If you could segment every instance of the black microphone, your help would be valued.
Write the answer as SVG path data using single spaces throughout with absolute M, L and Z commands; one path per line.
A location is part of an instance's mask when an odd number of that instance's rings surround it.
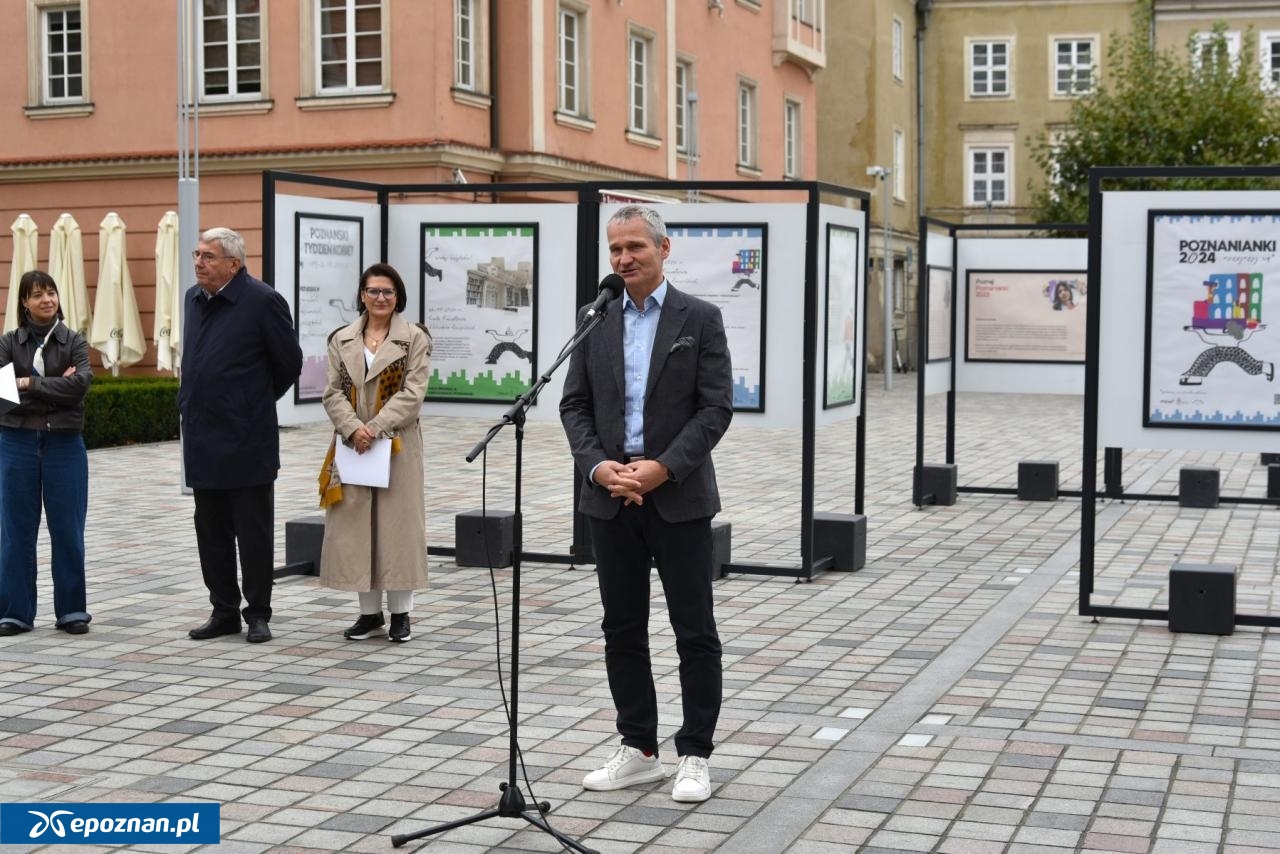
M 624 279 L 616 273 L 610 273 L 600 282 L 598 296 L 589 308 L 584 316 L 584 321 L 598 314 L 606 314 L 606 306 L 611 300 L 620 296 L 625 285 Z

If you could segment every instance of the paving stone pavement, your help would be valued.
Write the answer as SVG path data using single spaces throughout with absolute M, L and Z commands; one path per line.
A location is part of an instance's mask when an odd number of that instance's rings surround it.
M 893 392 L 868 388 L 867 563 L 859 572 L 822 572 L 810 582 L 737 573 L 715 584 L 726 670 L 711 800 L 698 806 L 673 803 L 666 784 L 589 794 L 578 783 L 615 744 L 598 624 L 601 611 L 590 567 L 525 561 L 522 574 L 519 727 L 524 772 L 558 830 L 602 852 L 947 852 L 1142 852 L 1180 854 L 1280 851 L 1280 644 L 1274 631 L 1243 626 L 1227 637 L 1169 633 L 1164 623 L 1077 617 L 1079 501 L 1023 502 L 1006 495 L 963 492 L 955 506 L 917 509 L 910 504 L 915 428 L 914 377 L 897 377 Z M 33 633 L 4 639 L 0 667 L 0 801 L 220 802 L 222 852 L 387 851 L 390 837 L 493 808 L 508 773 L 508 728 L 504 711 L 512 577 L 432 557 L 430 589 L 418 597 L 412 643 L 345 642 L 340 633 L 355 615 L 354 598 L 295 575 L 277 582 L 272 643 L 248 646 L 242 636 L 195 643 L 185 633 L 208 615 L 191 528 L 192 500 L 180 493 L 176 443 L 92 451 L 88 544 L 92 631 L 78 638 L 55 632 L 46 613 Z M 1276 614 L 1277 508 L 1236 504 L 1200 511 L 1165 502 L 1100 502 L 1096 602 L 1163 607 L 1168 568 L 1176 559 L 1237 564 L 1239 610 Z M 736 561 L 799 563 L 800 439 L 796 431 L 733 426 L 716 453 Z M 1075 397 L 960 395 L 957 406 L 957 458 L 962 486 L 1013 487 L 1019 459 L 1059 459 L 1064 489 L 1079 489 L 1081 401 Z M 490 424 L 483 418 L 426 417 L 428 540 L 450 546 L 455 514 L 481 506 L 510 508 L 513 498 L 513 435 L 505 430 L 489 448 L 488 468 L 462 459 Z M 572 466 L 557 422 L 528 423 L 522 485 L 527 551 L 568 554 Z M 1264 495 L 1267 477 L 1256 453 L 1177 453 L 1131 450 L 1125 456 L 1125 486 L 1135 492 L 1173 493 L 1183 463 L 1219 465 L 1226 494 Z M 319 425 L 283 430 L 284 467 L 276 496 L 277 561 L 284 562 L 284 522 L 315 513 L 314 477 L 327 437 Z M 559 851 L 556 841 L 519 820 L 495 818 L 405 846 L 444 854 Z M 845 424 L 820 428 L 817 510 L 853 512 L 854 435 Z M 677 658 L 655 584 L 653 640 L 666 759 L 679 712 Z M 927 460 L 943 461 L 943 399 L 928 399 Z

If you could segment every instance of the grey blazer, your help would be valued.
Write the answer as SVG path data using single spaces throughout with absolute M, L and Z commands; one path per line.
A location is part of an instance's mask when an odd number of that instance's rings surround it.
M 672 479 L 646 495 L 664 521 L 677 522 L 713 516 L 721 507 L 711 453 L 732 419 L 732 369 L 721 312 L 715 305 L 668 287 L 653 345 L 644 406 L 644 455 L 665 464 Z M 621 296 L 609 303 L 606 318 L 571 356 L 560 406 L 560 415 L 576 465 L 585 480 L 578 510 L 600 520 L 614 518 L 623 502 L 587 478 L 594 467 L 607 458 L 622 462 L 624 449 L 623 309 Z

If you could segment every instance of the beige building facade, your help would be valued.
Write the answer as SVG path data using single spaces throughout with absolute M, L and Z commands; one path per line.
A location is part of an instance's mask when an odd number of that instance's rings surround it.
M 1049 137 L 1066 127 L 1072 101 L 1107 77 L 1107 44 L 1130 31 L 1137 0 L 866 0 L 831 5 L 828 14 L 829 66 L 819 78 L 819 177 L 873 191 L 871 254 L 877 261 L 869 277 L 870 366 L 879 369 L 882 340 L 885 198 L 880 179 L 866 173 L 872 165 L 893 168 L 888 206 L 890 267 L 894 270 L 889 291 L 901 362 L 915 366 L 915 325 L 919 272 L 915 250 L 920 215 L 967 226 L 1028 223 L 1032 220 L 1031 193 L 1046 178 L 1031 159 L 1030 141 L 1043 134 Z M 1260 85 L 1280 89 L 1280 3 L 1273 0 L 1154 0 L 1151 38 L 1161 47 L 1178 48 L 1223 22 L 1232 52 L 1249 40 L 1255 52 Z
M 227 225 L 245 234 L 252 272 L 260 272 L 262 171 L 284 170 L 381 183 L 495 183 L 633 179 L 772 180 L 817 178 L 817 74 L 827 62 L 825 0 L 163 0 L 9 0 L 19 12 L 0 19 L 0 38 L 9 48 L 0 59 L 0 218 L 5 224 L 28 212 L 40 227 L 39 262 L 46 265 L 49 230 L 62 212 L 72 213 L 85 235 L 86 279 L 96 283 L 97 247 L 93 235 L 107 211 L 119 212 L 129 227 L 127 254 L 146 330 L 152 329 L 155 228 L 166 210 L 177 209 L 178 104 L 185 96 L 199 118 L 187 128 L 198 141 L 201 227 Z M 189 3 L 196 84 L 192 93 L 179 92 L 178 2 Z M 8 284 L 12 242 L 7 228 L 0 235 L 0 288 Z M 152 344 L 141 368 L 156 364 Z
M 885 269 L 891 270 L 889 291 L 899 364 L 908 367 L 915 336 L 908 319 L 915 317 L 915 243 L 918 189 L 920 88 L 916 38 L 920 31 L 915 0 L 867 0 L 863 2 L 832 4 L 830 11 L 828 69 L 818 78 L 819 116 L 819 176 L 824 180 L 869 190 L 872 194 L 869 231 L 868 322 L 869 369 L 881 370 L 884 335 Z

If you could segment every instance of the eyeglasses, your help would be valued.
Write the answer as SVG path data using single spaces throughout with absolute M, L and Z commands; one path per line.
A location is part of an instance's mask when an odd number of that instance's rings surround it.
M 374 300 L 383 299 L 388 300 L 396 298 L 396 291 L 393 289 L 387 289 L 365 288 L 364 293 Z
M 193 260 L 209 263 L 219 260 L 228 256 L 215 255 L 215 254 L 208 252 L 202 252 L 198 249 L 192 251 L 191 256 Z

